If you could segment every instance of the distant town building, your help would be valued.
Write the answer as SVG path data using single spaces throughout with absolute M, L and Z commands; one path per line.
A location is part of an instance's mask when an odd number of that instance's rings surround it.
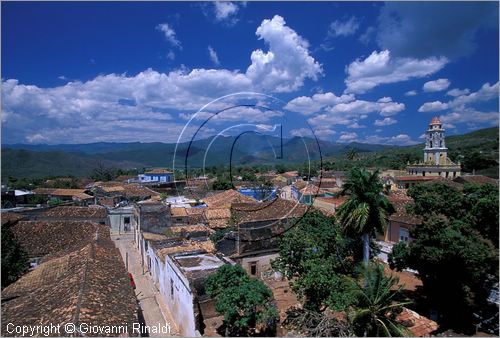
M 445 130 L 442 128 L 442 124 L 438 117 L 434 117 L 429 124 L 429 128 L 426 132 L 426 141 L 424 151 L 424 158 L 423 162 L 416 163 L 407 166 L 407 171 L 410 175 L 425 176 L 440 176 L 446 178 L 455 178 L 461 174 L 461 170 L 460 163 L 456 164 L 449 159 L 447 154 L 448 148 L 446 147 L 444 134 Z
M 173 172 L 169 171 L 165 169 L 154 169 L 147 171 L 143 174 L 139 174 L 138 177 L 139 181 L 143 183 L 156 182 L 161 183 L 172 182 L 173 180 Z

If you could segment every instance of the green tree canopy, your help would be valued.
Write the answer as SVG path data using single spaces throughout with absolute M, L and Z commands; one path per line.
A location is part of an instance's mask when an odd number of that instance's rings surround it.
M 227 264 L 220 267 L 216 273 L 208 277 L 206 281 L 206 288 L 207 294 L 216 299 L 215 309 L 220 314 L 224 314 L 224 323 L 226 327 L 226 335 L 242 335 L 251 334 L 258 324 L 268 328 L 273 327 L 278 317 L 277 309 L 272 305 L 272 291 L 261 281 L 257 279 L 251 279 L 239 265 L 233 265 Z
M 472 313 L 479 308 L 486 306 L 486 300 L 495 282 L 498 282 L 498 254 L 490 242 L 484 240 L 479 233 L 468 224 L 458 220 L 450 220 L 442 215 L 432 215 L 427 217 L 421 225 L 412 229 L 410 233 L 413 240 L 409 245 L 400 242 L 394 247 L 389 259 L 392 268 L 402 269 L 408 267 L 418 271 L 419 275 L 423 282 L 424 290 L 431 302 L 431 307 L 437 310 L 440 315 L 440 323 L 451 327 L 466 330 L 471 328 L 472 320 Z
M 1 287 L 3 288 L 14 282 L 22 276 L 27 271 L 29 264 L 28 256 L 17 241 L 9 226 L 2 226 L 1 233 L 1 250 L 2 248 L 1 257 Z
M 343 293 L 344 275 L 353 274 L 355 263 L 353 259 L 356 242 L 343 234 L 340 226 L 334 222 L 333 218 L 326 216 L 317 210 L 305 214 L 303 218 L 282 236 L 279 242 L 279 257 L 272 263 L 273 268 L 283 273 L 287 278 L 292 279 L 292 288 L 305 302 L 305 307 L 318 312 L 322 307 L 327 306 L 340 310 L 346 307 L 349 302 L 349 295 Z
M 234 189 L 234 185 L 229 180 L 221 179 L 217 179 L 212 185 L 212 189 L 217 191 L 218 190 L 223 190 Z

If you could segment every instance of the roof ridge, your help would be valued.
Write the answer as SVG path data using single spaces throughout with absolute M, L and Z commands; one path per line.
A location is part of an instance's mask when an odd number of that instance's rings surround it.
M 99 238 L 99 226 L 95 223 L 94 225 L 96 232 L 94 239 L 89 243 L 90 249 L 85 261 L 85 265 L 84 270 L 83 277 L 79 287 L 77 301 L 75 308 L 75 313 L 73 317 L 73 322 L 77 328 L 78 327 L 81 307 L 82 302 L 86 287 L 88 274 L 90 268 L 90 264 L 95 258 L 95 245 Z

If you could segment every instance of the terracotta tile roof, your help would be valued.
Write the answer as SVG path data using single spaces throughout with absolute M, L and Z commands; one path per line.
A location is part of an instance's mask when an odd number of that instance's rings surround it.
M 338 196 L 336 197 L 316 197 L 314 200 L 313 206 L 320 210 L 321 211 L 328 216 L 335 214 L 335 211 L 350 197 L 346 196 Z
M 99 204 L 108 207 L 114 207 L 116 203 L 115 202 L 114 197 L 110 197 L 101 196 L 97 197 L 98 201 Z
M 76 250 L 84 246 L 93 240 L 97 231 L 102 231 L 108 227 L 89 221 L 21 221 L 12 227 L 13 234 L 30 257 L 43 257 L 44 261 Z
M 229 208 L 213 208 L 209 207 L 205 209 L 204 214 L 206 219 L 208 220 L 223 219 L 227 219 L 231 217 L 231 212 Z
M 292 178 L 300 176 L 298 175 L 298 171 L 290 171 L 288 172 L 282 173 L 281 175 L 286 178 Z
M 393 205 L 395 209 L 395 212 L 389 216 L 389 220 L 395 222 L 405 223 L 406 224 L 417 225 L 422 223 L 422 220 L 418 217 L 414 215 L 407 213 L 406 207 L 409 203 L 413 203 L 411 198 L 409 199 L 401 199 L 389 198 L 389 200 Z
M 455 182 L 460 183 L 484 184 L 488 183 L 494 185 L 498 185 L 498 180 L 486 176 L 480 175 L 464 175 L 458 177 L 454 179 Z
M 78 206 L 57 206 L 41 213 L 41 217 L 62 218 L 99 218 L 103 219 L 107 218 L 107 212 L 105 207 L 99 206 L 86 207 Z
M 143 238 L 147 241 L 160 241 L 168 239 L 168 236 L 160 234 L 146 232 L 142 232 Z
M 324 194 L 327 192 L 324 190 L 319 188 L 318 186 L 310 184 L 311 185 L 308 185 L 304 188 L 300 190 L 300 192 L 302 195 L 309 196 L 314 196 Z
M 325 188 L 337 188 L 336 178 L 321 178 L 321 180 L 314 182 L 314 184 L 319 186 L 324 189 Z
M 51 195 L 56 196 L 73 196 L 77 194 L 83 193 L 86 191 L 83 189 L 57 189 L 51 193 Z
M 306 206 L 293 201 L 278 198 L 269 202 L 259 203 L 249 203 L 233 204 L 232 211 L 235 218 L 239 223 L 269 220 L 274 220 L 288 218 L 293 218 L 302 217 L 307 210 Z
M 175 237 L 182 237 L 186 238 L 191 237 L 203 237 L 211 235 L 215 231 L 208 226 L 201 224 L 193 224 L 195 225 L 173 226 L 168 229 Z
M 188 240 L 184 240 L 180 245 L 176 245 L 168 247 L 161 248 L 157 250 L 157 256 L 164 261 L 166 255 L 175 254 L 183 252 L 186 252 L 202 250 L 210 253 L 215 252 L 215 248 L 213 243 L 211 240 L 203 241 Z
M 186 211 L 188 215 L 199 215 L 203 214 L 203 213 L 206 208 L 186 208 Z
M 123 182 L 117 181 L 108 181 L 104 182 L 102 181 L 98 181 L 96 182 L 92 182 L 90 185 L 94 187 L 107 187 L 118 186 L 122 186 L 123 184 Z
M 336 207 L 338 207 L 344 203 L 350 197 L 345 195 L 339 195 L 341 196 L 331 197 L 317 197 L 315 200 L 321 201 L 325 203 L 334 204 L 336 204 Z
M 168 170 L 160 168 L 154 168 L 156 169 L 149 170 L 144 173 L 146 174 L 172 174 L 172 172 Z
M 116 180 L 117 181 L 121 182 L 126 181 L 130 179 L 136 179 L 137 177 L 137 175 L 121 175 L 117 177 Z
M 52 188 L 37 188 L 33 190 L 34 195 L 35 194 L 42 195 L 49 195 L 53 193 L 53 192 L 58 189 Z
M 188 223 L 190 224 L 194 224 L 201 223 L 203 218 L 203 213 L 205 208 L 186 208 L 186 211 L 188 215 Z
M 7 322 L 16 325 L 34 325 L 63 324 L 71 322 L 84 323 L 101 326 L 106 325 L 130 325 L 137 320 L 137 301 L 119 251 L 109 237 L 109 231 L 104 227 L 97 238 L 91 242 L 58 258 L 40 264 L 37 268 L 25 275 L 2 291 L 2 335 L 7 335 L 6 328 Z M 119 336 L 119 333 L 109 334 L 102 333 L 98 335 Z M 128 335 L 134 335 L 133 330 L 129 326 Z M 67 332 L 62 331 L 58 334 L 68 336 Z M 51 336 L 59 335 L 52 332 Z
M 4 212 L 0 214 L 1 221 L 1 225 L 3 226 L 6 225 L 10 225 L 15 223 L 21 220 L 25 219 L 25 216 L 21 214 L 12 212 Z
M 209 207 L 217 208 L 230 207 L 232 203 L 251 203 L 256 201 L 248 196 L 244 195 L 239 192 L 235 190 L 231 189 L 232 190 L 227 190 L 223 192 L 217 193 L 211 196 L 205 198 L 204 201 Z
M 437 323 L 425 317 L 420 315 L 414 311 L 403 307 L 403 311 L 396 317 L 396 320 L 405 326 L 414 336 L 419 337 L 426 337 L 431 335 L 439 327 Z
M 125 191 L 125 188 L 123 186 L 117 185 L 115 186 L 106 186 L 102 187 L 102 190 L 109 193 L 110 192 L 120 192 Z
M 80 200 L 90 200 L 94 198 L 94 196 L 89 195 L 85 193 L 81 193 L 73 195 L 73 199 Z
M 440 179 L 440 176 L 421 176 L 413 175 L 410 175 L 406 176 L 396 176 L 395 179 L 397 181 L 404 181 L 402 182 L 409 181 L 431 181 Z
M 216 229 L 217 228 L 224 228 L 228 226 L 229 221 L 231 217 L 231 210 L 228 208 L 218 208 L 206 207 L 203 213 L 203 218 L 210 228 Z
M 305 188 L 308 184 L 306 181 L 300 180 L 298 181 L 297 181 L 293 184 L 296 188 L 300 190 L 301 189 Z
M 157 192 L 150 189 L 146 187 L 141 186 L 138 184 L 125 184 L 127 185 L 123 185 L 124 191 L 124 195 L 127 197 L 149 197 L 158 196 L 161 194 Z
M 187 208 L 177 207 L 172 207 L 171 210 L 171 215 L 174 217 L 187 217 Z

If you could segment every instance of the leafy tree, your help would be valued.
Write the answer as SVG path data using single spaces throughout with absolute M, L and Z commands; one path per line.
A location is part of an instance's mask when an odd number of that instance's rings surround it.
M 116 178 L 117 177 L 115 169 L 107 167 L 101 162 L 97 163 L 97 167 L 93 169 L 90 178 L 97 181 L 110 181 Z
M 486 306 L 486 300 L 492 287 L 498 280 L 498 253 L 491 244 L 483 239 L 479 233 L 468 224 L 457 219 L 451 220 L 442 215 L 428 215 L 421 225 L 412 229 L 410 233 L 413 239 L 409 245 L 400 243 L 394 246 L 393 251 L 389 258 L 392 268 L 402 269 L 407 267 L 417 270 L 422 281 L 425 293 L 432 302 L 431 306 L 439 312 L 441 324 L 458 329 L 467 330 L 471 328 L 473 311 Z
M 358 150 L 354 148 L 350 148 L 346 151 L 345 155 L 346 159 L 350 161 L 356 160 L 358 157 Z
M 480 232 L 483 237 L 491 240 L 494 245 L 498 248 L 498 239 L 499 219 L 498 206 L 499 202 L 498 193 L 498 187 L 490 184 L 465 184 L 462 192 L 452 186 L 444 182 L 437 182 L 435 183 L 417 185 L 408 189 L 408 195 L 412 197 L 415 203 L 407 208 L 411 213 L 425 217 L 435 214 L 440 214 L 445 216 L 452 220 L 460 220 L 465 222 Z
M 275 169 L 278 174 L 281 174 L 287 172 L 287 168 L 288 169 L 286 165 L 280 163 L 275 165 Z
M 15 238 L 14 234 L 9 226 L 2 226 L 1 237 L 1 246 L 2 250 L 1 257 L 1 287 L 3 288 L 14 282 L 22 276 L 26 272 L 29 265 L 29 261 L 27 253 L 22 248 Z
M 498 187 L 490 184 L 464 184 L 464 204 L 463 209 L 470 212 L 475 229 L 479 231 L 483 237 L 489 239 L 497 249 L 498 248 L 499 240 L 499 212 L 498 208 L 499 202 L 499 194 Z
M 472 172 L 475 170 L 479 170 L 488 168 L 494 166 L 498 165 L 498 162 L 492 158 L 489 157 L 476 150 L 468 152 L 464 155 L 463 168 L 464 172 Z
M 364 276 L 364 280 L 360 283 L 353 283 L 352 286 L 356 300 L 352 317 L 352 322 L 355 333 L 359 336 L 405 336 L 409 334 L 404 327 L 395 320 L 396 316 L 401 310 L 403 306 L 409 304 L 409 302 L 400 302 L 396 300 L 402 289 L 402 285 L 398 285 L 400 279 L 395 276 L 385 276 L 384 271 L 384 267 L 381 263 L 374 266 L 367 267 Z
M 217 179 L 214 183 L 213 181 L 212 188 L 214 190 L 223 190 L 234 189 L 234 185 L 228 180 L 221 179 Z
M 226 327 L 226 336 L 231 335 L 249 334 L 259 324 L 268 327 L 273 326 L 278 317 L 277 309 L 271 305 L 272 295 L 272 291 L 261 281 L 257 279 L 251 279 L 239 265 L 232 265 L 226 264 L 219 268 L 217 272 L 206 279 L 206 288 L 207 294 L 216 299 L 215 309 L 220 314 L 224 314 L 224 323 Z
M 254 172 L 252 171 L 243 171 L 241 177 L 242 175 L 242 180 L 245 181 L 253 182 L 257 181 L 257 178 Z
M 378 170 L 371 174 L 356 167 L 350 171 L 341 191 L 341 195 L 349 195 L 349 199 L 339 208 L 336 214 L 337 219 L 347 232 L 361 233 L 363 242 L 363 255 L 364 265 L 368 264 L 370 253 L 370 237 L 375 235 L 376 230 L 382 233 L 386 226 L 386 215 L 393 212 L 394 208 L 383 194 L 383 186 L 378 177 Z
M 343 235 L 341 227 L 331 218 L 324 215 L 318 211 L 308 212 L 308 213 L 281 237 L 278 244 L 279 250 L 279 257 L 271 263 L 273 268 L 281 272 L 288 278 L 292 280 L 292 287 L 295 292 L 304 299 L 306 308 L 317 311 L 327 306 L 340 310 L 347 306 L 349 302 L 349 296 L 343 293 L 344 276 L 354 273 L 353 251 L 355 247 L 355 241 Z
M 318 163 L 314 162 L 305 162 L 303 165 L 298 168 L 298 175 L 303 178 L 308 179 L 312 177 L 317 176 L 319 172 L 319 167 Z
M 435 213 L 439 213 L 449 217 L 461 218 L 464 217 L 466 210 L 462 209 L 463 201 L 463 196 L 461 192 L 446 182 L 434 182 L 430 184 L 421 184 L 413 186 L 408 190 L 408 194 L 416 202 L 412 205 L 408 206 L 408 211 L 414 214 L 423 216 Z
M 300 276 L 292 283 L 292 290 L 305 300 L 304 308 L 314 311 L 322 311 L 327 306 L 332 310 L 339 311 L 343 311 L 353 304 L 353 295 L 348 289 L 348 277 L 334 270 L 335 262 L 331 262 L 334 258 L 330 257 L 328 260 L 322 259 L 313 259 L 305 261 L 303 265 L 304 270 Z

